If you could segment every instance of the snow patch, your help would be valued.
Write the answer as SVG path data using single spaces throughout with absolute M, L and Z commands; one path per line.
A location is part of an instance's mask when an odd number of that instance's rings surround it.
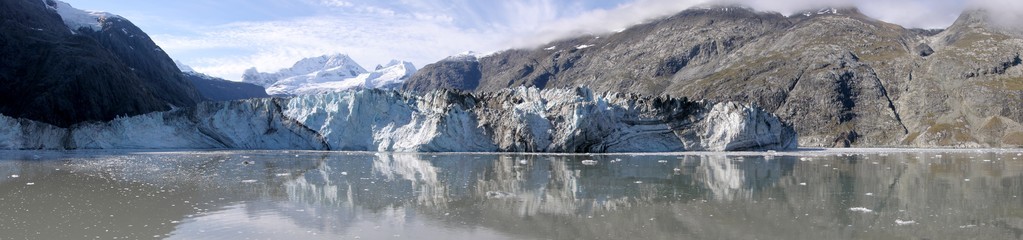
M 104 12 L 94 11 L 87 11 L 74 8 L 70 4 L 57 0 L 42 0 L 45 5 L 50 9 L 58 13 L 61 17 L 67 27 L 73 32 L 74 32 L 82 28 L 87 28 L 96 31 L 102 30 L 103 24 L 109 19 L 116 18 L 120 18 L 120 16 Z
M 181 72 L 188 73 L 197 73 L 194 69 L 187 65 L 177 60 L 174 60 L 175 63 Z M 156 49 L 159 50 L 161 49 Z
M 588 48 L 595 46 L 596 45 L 579 45 L 575 47 L 578 50 L 580 50 Z

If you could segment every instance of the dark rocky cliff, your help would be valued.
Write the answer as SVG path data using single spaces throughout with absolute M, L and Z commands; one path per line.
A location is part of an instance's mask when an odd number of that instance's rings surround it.
M 0 81 L 0 113 L 10 116 L 35 120 L 65 127 L 79 122 L 109 120 L 118 116 L 135 115 L 150 112 L 167 110 L 174 106 L 192 106 L 200 100 L 200 95 L 190 83 L 186 81 L 171 59 L 143 32 L 127 20 L 119 17 L 99 18 L 100 29 L 68 27 L 54 8 L 62 6 L 60 2 L 31 0 L 0 0 Z
M 477 59 L 477 68 L 466 70 L 453 62 L 466 59 L 449 59 L 423 68 L 406 83 L 405 89 L 416 91 L 449 88 L 473 91 L 491 91 L 518 86 L 557 88 L 585 85 L 599 91 L 619 91 L 657 95 L 662 94 L 723 101 L 753 102 L 794 124 L 803 146 L 911 146 L 1002 147 L 1023 146 L 1023 67 L 1019 66 L 1023 40 L 1019 34 L 992 26 L 984 11 L 966 11 L 953 26 L 941 31 L 908 29 L 864 16 L 855 9 L 828 9 L 789 16 L 737 7 L 719 7 L 707 9 L 691 9 L 668 18 L 632 27 L 621 32 L 596 36 L 585 36 L 555 42 L 531 49 L 513 49 Z
M 264 88 L 255 84 L 240 82 L 235 82 L 209 76 L 200 73 L 190 72 L 185 72 L 184 76 L 201 94 L 203 99 L 207 101 L 228 101 L 255 98 L 265 98 L 270 97 L 266 92 Z

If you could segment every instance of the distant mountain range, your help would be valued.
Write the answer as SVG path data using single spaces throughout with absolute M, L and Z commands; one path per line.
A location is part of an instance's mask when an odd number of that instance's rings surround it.
M 262 86 L 249 83 L 231 81 L 210 76 L 196 71 L 190 67 L 179 62 L 175 61 L 178 67 L 182 72 L 187 80 L 199 91 L 203 99 L 207 101 L 228 101 L 255 98 L 265 98 L 270 97 Z
M 807 11 L 790 16 L 730 6 L 690 9 L 670 17 L 635 26 L 616 33 L 583 36 L 554 42 L 530 49 L 513 49 L 482 57 L 471 56 L 451 58 L 426 66 L 409 79 L 402 89 L 414 91 L 448 89 L 487 92 L 520 86 L 561 88 L 585 85 L 596 90 L 690 97 L 696 99 L 729 100 L 755 103 L 794 124 L 802 146 L 843 147 L 847 146 L 988 147 L 1023 146 L 1023 72 L 1020 55 L 1023 48 L 1023 34 L 994 24 L 985 10 L 965 11 L 951 27 L 941 30 L 909 29 L 865 16 L 855 9 L 831 8 Z
M 380 65 L 372 71 L 367 71 L 347 55 L 343 54 L 335 54 L 303 59 L 297 62 L 291 67 L 272 73 L 264 73 L 252 68 L 245 71 L 242 81 L 266 87 L 268 94 L 281 96 L 305 94 L 312 94 L 338 91 L 356 88 L 374 88 L 391 89 L 400 88 L 403 82 L 416 72 L 415 66 L 411 62 L 393 60 L 386 65 Z

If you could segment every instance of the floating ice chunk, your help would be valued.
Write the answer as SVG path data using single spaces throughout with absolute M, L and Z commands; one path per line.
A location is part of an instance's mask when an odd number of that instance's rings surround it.
M 275 174 L 275 176 L 282 177 L 288 176 L 291 174 L 289 173 L 277 173 L 279 174 Z
M 805 186 L 808 184 L 804 182 L 802 182 L 798 184 L 801 186 Z
M 895 221 L 896 225 L 901 226 L 906 225 L 917 224 L 915 221 L 911 220 L 906 220 L 896 219 Z
M 243 180 L 240 182 L 245 183 L 254 183 L 258 181 L 256 180 L 250 179 L 248 180 Z
M 489 191 L 485 193 L 488 198 L 494 198 L 498 199 L 514 197 L 516 195 L 515 194 L 507 192 L 495 191 Z
M 589 159 L 581 161 L 582 164 L 585 165 L 596 165 L 597 163 L 598 162 L 594 160 L 590 160 Z
M 959 228 L 970 228 L 977 227 L 977 225 L 969 224 L 967 225 L 959 226 Z
M 528 164 L 528 161 L 523 159 L 524 160 L 520 160 L 519 163 L 522 164 Z
M 873 196 L 873 193 L 867 193 L 864 195 L 869 196 Z
M 665 160 L 658 160 L 658 163 L 666 163 L 669 161 Z
M 964 181 L 968 181 L 967 182 L 971 180 L 969 179 L 964 179 Z
M 21 176 L 17 175 L 12 175 L 9 177 L 13 178 L 17 178 Z
M 346 172 L 342 172 L 339 174 L 344 175 L 348 175 L 348 173 Z
M 634 183 L 638 184 L 642 184 L 644 182 L 640 181 L 635 181 Z
M 865 213 L 872 213 L 873 211 L 873 210 L 862 207 L 854 207 L 849 209 L 851 211 Z
M 33 182 L 29 182 L 25 184 L 29 186 L 35 185 L 35 183 Z

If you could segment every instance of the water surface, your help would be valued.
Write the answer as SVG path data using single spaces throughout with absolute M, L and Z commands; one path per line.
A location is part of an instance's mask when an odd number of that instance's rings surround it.
M 281 151 L 163 152 L 104 151 L 54 152 L 16 151 L 0 152 L 0 239 L 447 239 L 1021 239 L 1023 233 L 1023 154 L 1018 150 L 893 152 L 875 150 L 844 153 L 832 151 L 785 153 L 642 155 L 405 154 Z

